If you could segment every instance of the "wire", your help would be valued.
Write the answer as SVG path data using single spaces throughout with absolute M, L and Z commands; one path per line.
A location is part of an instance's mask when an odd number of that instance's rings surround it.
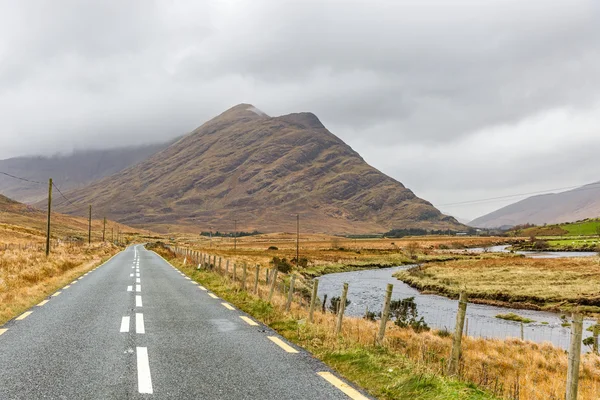
M 579 190 L 572 190 L 575 191 L 595 190 L 600 188 L 599 186 L 591 187 L 588 186 L 600 185 L 600 182 L 595 183 L 583 186 L 574 186 L 558 188 L 544 190 L 540 191 L 524 193 L 495 197 L 484 199 L 466 201 L 454 203 L 440 204 L 435 204 L 436 207 L 445 207 L 457 205 L 471 204 L 476 203 L 498 200 L 507 199 L 515 197 L 526 196 L 539 194 L 543 194 L 548 192 L 568 190 L 575 189 Z
M 52 184 L 65 200 L 71 204 L 72 206 L 77 207 L 72 201 L 67 198 L 53 182 Z
M 44 184 L 44 183 L 32 180 L 31 180 L 13 175 L 9 174 L 10 173 L 2 172 L 0 170 L 0 174 L 2 174 L 10 177 L 16 179 L 32 183 L 39 184 Z

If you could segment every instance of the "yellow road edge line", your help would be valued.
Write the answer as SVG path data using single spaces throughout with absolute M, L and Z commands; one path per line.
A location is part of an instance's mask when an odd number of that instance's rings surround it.
M 230 310 L 235 310 L 235 308 L 229 304 L 227 303 L 222 303 L 222 305 L 226 308 Z
M 53 294 L 52 293 L 52 297 L 55 297 L 61 294 L 63 292 L 58 291 L 60 292 L 57 292 Z
M 218 299 L 218 296 L 214 295 L 213 293 L 209 293 L 209 296 L 215 299 Z
M 240 316 L 240 318 L 248 324 L 252 326 L 257 326 L 260 325 L 251 319 L 245 316 Z
M 354 400 L 368 400 L 368 398 L 363 395 L 355 389 L 338 378 L 330 372 L 318 372 L 317 374 L 320 376 L 332 385 L 344 393 L 349 397 Z
M 15 320 L 19 320 L 19 321 L 24 319 L 28 317 L 28 316 L 32 314 L 32 312 L 30 311 L 26 311 L 28 312 L 25 312 L 16 318 Z
M 0 329 L 0 336 L 5 333 L 8 329 Z
M 198 286 L 199 288 L 200 289 L 204 291 L 206 291 L 208 290 L 204 287 L 200 285 Z
M 65 285 L 67 286 L 63 287 L 63 289 L 67 289 L 70 288 L 70 285 Z
M 40 306 L 40 307 L 44 305 L 50 301 L 48 300 L 44 300 L 38 304 L 36 305 L 39 306 Z
M 289 353 L 298 353 L 298 351 L 277 337 L 273 336 L 268 336 L 268 340 L 269 339 L 284 350 Z

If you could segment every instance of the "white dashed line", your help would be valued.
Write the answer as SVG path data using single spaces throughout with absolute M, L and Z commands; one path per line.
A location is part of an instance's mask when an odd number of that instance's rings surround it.
M 149 363 L 148 352 L 146 347 L 136 347 L 137 359 L 138 385 L 138 393 L 145 394 L 152 394 L 153 392 L 151 376 Z
M 142 297 L 140 295 L 136 295 L 136 307 L 142 307 Z
M 141 313 L 136 313 L 136 333 L 139 334 L 145 334 L 144 319 L 143 314 Z
M 130 277 L 133 277 L 134 274 L 132 273 L 131 272 Z
M 126 317 L 122 317 L 122 320 L 120 329 L 120 333 L 125 333 L 129 332 L 130 326 L 130 317 L 128 316 L 124 316 Z
M 142 285 L 138 284 L 136 286 L 136 292 L 141 292 L 141 286 Z
M 136 278 L 136 283 L 141 283 L 141 279 L 140 278 Z
M 209 296 L 215 299 L 218 299 L 218 296 L 214 295 L 213 293 L 209 293 Z
M 132 286 L 127 286 L 127 291 L 130 292 L 132 291 Z

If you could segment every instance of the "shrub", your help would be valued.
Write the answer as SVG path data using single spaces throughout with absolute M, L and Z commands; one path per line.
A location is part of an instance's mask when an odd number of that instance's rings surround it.
M 269 246 L 267 250 L 272 251 L 277 251 L 278 249 L 278 247 L 274 246 Z
M 285 273 L 289 273 L 292 269 L 292 265 L 290 264 L 286 258 L 273 257 L 273 259 L 271 263 L 277 268 L 279 272 Z
M 390 304 L 390 313 L 395 322 L 396 325 L 403 328 L 410 327 L 417 332 L 427 331 L 430 329 L 425 322 L 423 317 L 419 318 L 418 313 L 417 306 L 414 300 L 414 296 L 409 298 L 397 300 L 392 300 Z
M 339 297 L 332 297 L 330 301 L 330 305 L 329 307 L 330 311 L 337 315 L 339 308 L 339 307 L 341 300 L 341 298 Z M 346 307 L 351 303 L 350 300 L 346 300 L 346 304 L 345 305 Z

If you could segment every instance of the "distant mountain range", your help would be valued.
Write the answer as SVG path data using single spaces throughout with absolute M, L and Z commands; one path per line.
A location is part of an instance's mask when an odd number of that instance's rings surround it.
M 576 221 L 588 218 L 595 218 L 600 216 L 600 181 L 565 192 L 540 195 L 530 197 L 473 220 L 468 225 L 481 228 L 509 227 L 529 223 L 540 225 L 546 223 L 551 224 Z
M 102 178 L 85 187 L 70 191 L 67 195 L 75 205 L 62 203 L 59 208 L 62 212 L 81 215 L 90 203 L 98 213 L 132 226 L 143 226 L 157 231 L 182 230 L 198 231 L 207 229 L 233 231 L 236 219 L 238 229 L 268 232 L 295 230 L 296 214 L 300 214 L 302 231 L 337 233 L 383 232 L 395 228 L 413 228 L 465 230 L 464 226 L 451 217 L 444 215 L 428 202 L 417 197 L 399 182 L 367 164 L 358 153 L 326 129 L 314 114 L 302 113 L 271 117 L 249 104 L 240 104 L 204 124 L 178 141 L 154 154 L 111 175 Z
M 33 181 L 46 183 L 49 178 L 53 178 L 58 187 L 63 191 L 84 186 L 98 179 L 111 175 L 145 159 L 170 145 L 173 141 L 165 143 L 103 150 L 95 150 L 77 151 L 69 155 L 58 155 L 50 157 L 34 156 L 13 158 L 0 160 L 0 171 L 4 172 Z M 0 193 L 13 199 L 25 203 L 32 204 L 46 198 L 48 189 L 46 184 L 41 185 L 19 180 L 0 174 Z

